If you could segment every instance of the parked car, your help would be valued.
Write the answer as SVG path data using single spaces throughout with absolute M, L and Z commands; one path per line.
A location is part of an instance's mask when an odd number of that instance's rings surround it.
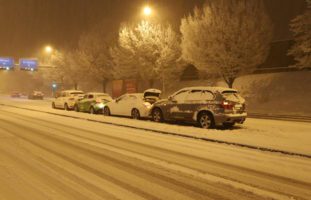
M 84 92 L 79 90 L 64 90 L 66 91 L 62 91 L 55 99 L 52 103 L 52 108 L 59 108 L 67 110 L 73 110 L 77 100 L 83 98 L 84 94 Z
M 152 106 L 152 104 L 156 102 L 159 98 L 161 91 L 156 89 L 149 89 L 141 93 L 125 94 L 114 100 L 108 103 L 107 104 L 104 108 L 104 115 L 109 116 L 109 115 L 126 116 L 131 117 L 134 119 L 145 118 L 150 116 L 150 110 Z
M 167 99 L 159 101 L 153 104 L 151 114 L 153 121 L 160 122 L 168 120 L 180 121 L 196 123 L 203 128 L 210 128 L 220 124 L 229 127 L 233 126 L 236 123 L 244 123 L 247 116 L 245 108 L 245 100 L 240 95 L 237 90 L 228 88 L 218 87 L 187 87 L 189 88 L 184 88 L 176 92 Z
M 21 97 L 21 93 L 19 92 L 15 92 L 17 91 L 11 93 L 11 95 L 12 98 L 17 98 Z
M 87 93 L 83 98 L 78 100 L 75 105 L 74 108 L 75 111 L 80 112 L 88 112 L 92 114 L 102 113 L 103 111 L 103 109 L 108 102 L 112 101 L 112 99 L 110 95 L 105 93 Z
M 44 93 L 40 91 L 34 91 L 28 95 L 28 99 L 38 99 L 43 100 L 44 96 Z

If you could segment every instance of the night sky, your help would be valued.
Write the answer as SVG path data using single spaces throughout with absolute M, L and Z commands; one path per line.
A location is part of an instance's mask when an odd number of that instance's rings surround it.
M 70 48 L 74 48 L 77 44 L 80 35 L 96 24 L 101 22 L 108 32 L 112 32 L 117 30 L 121 22 L 126 21 L 132 21 L 140 18 L 142 6 L 148 3 L 154 8 L 159 20 L 164 22 L 169 21 L 177 30 L 180 22 L 180 18 L 190 13 L 196 5 L 200 6 L 205 0 L 155 0 L 151 1 L 141 0 L 0 0 L 0 56 L 8 56 L 17 58 L 33 56 L 47 44 L 49 44 L 59 49 Z M 291 39 L 291 36 L 288 27 L 289 20 L 302 12 L 305 7 L 305 0 L 265 0 L 266 6 L 271 17 L 275 25 L 275 40 Z

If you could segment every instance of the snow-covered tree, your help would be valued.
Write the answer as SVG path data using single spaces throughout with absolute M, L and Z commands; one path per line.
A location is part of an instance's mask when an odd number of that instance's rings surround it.
M 54 50 L 51 56 L 51 68 L 48 70 L 46 70 L 48 73 L 50 79 L 54 82 L 54 81 L 61 84 L 62 85 L 64 84 L 65 74 L 66 63 L 64 54 L 58 51 Z
M 77 52 L 77 62 L 80 68 L 84 70 L 85 78 L 89 80 L 92 79 L 103 84 L 103 90 L 105 93 L 106 83 L 107 81 L 112 79 L 113 71 L 112 58 L 110 52 L 110 47 L 113 40 L 109 35 L 105 32 L 104 27 L 98 26 L 86 34 L 82 35 L 79 41 L 79 44 Z
M 202 9 L 196 8 L 192 14 L 182 19 L 181 27 L 182 39 L 182 57 L 188 62 L 194 65 L 199 69 L 207 73 L 217 73 L 222 76 L 229 87 L 232 87 L 236 78 L 246 73 L 250 73 L 255 70 L 257 66 L 261 64 L 265 61 L 268 54 L 272 37 L 273 26 L 266 12 L 264 4 L 262 0 L 216 0 L 218 1 L 208 0 Z
M 75 51 L 71 52 L 67 51 L 66 52 L 62 52 L 54 50 L 52 55 L 51 56 L 51 68 L 47 69 L 46 68 L 43 75 L 48 81 L 53 82 L 59 83 L 63 86 L 69 84 L 73 86 L 73 88 L 78 89 L 78 86 L 80 82 L 83 77 L 83 73 L 84 73 L 78 64 L 77 65 L 76 58 L 77 56 Z
M 161 80 L 164 88 L 170 78 L 170 75 L 176 71 L 176 64 L 177 60 L 180 56 L 180 50 L 178 37 L 170 25 L 164 25 L 147 21 L 143 21 L 135 26 L 125 25 L 120 29 L 119 36 L 118 46 L 112 50 L 116 62 L 117 72 L 126 76 L 130 75 L 130 76 L 150 81 L 149 82 L 152 88 L 155 80 Z
M 290 26 L 292 31 L 294 35 L 294 39 L 295 43 L 291 49 L 289 51 L 289 55 L 293 55 L 294 56 L 296 61 L 297 61 L 297 66 L 302 68 L 307 67 L 311 67 L 311 0 L 307 0 L 307 8 L 305 12 L 303 14 L 298 16 L 291 21 L 291 25 Z

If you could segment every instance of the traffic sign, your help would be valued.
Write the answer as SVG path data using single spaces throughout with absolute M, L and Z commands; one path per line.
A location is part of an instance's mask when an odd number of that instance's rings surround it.
M 26 70 L 33 71 L 37 70 L 38 66 L 38 60 L 36 59 L 23 59 L 25 58 L 19 60 L 19 65 L 21 70 Z
M 0 57 L 0 69 L 2 69 L 9 70 L 14 68 L 14 59 L 12 58 L 8 58 Z

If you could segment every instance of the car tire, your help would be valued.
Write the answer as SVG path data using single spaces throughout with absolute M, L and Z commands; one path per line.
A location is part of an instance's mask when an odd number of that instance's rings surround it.
M 235 122 L 225 122 L 224 124 L 223 122 L 223 127 L 227 129 L 228 129 L 232 128 L 235 124 Z
M 69 111 L 69 108 L 67 103 L 65 103 L 64 106 L 64 110 Z
M 131 115 L 132 119 L 140 119 L 140 113 L 138 109 L 134 108 L 133 110 L 132 108 Z
M 78 112 L 80 111 L 78 106 L 79 105 L 75 104 L 74 109 L 77 113 Z
M 162 122 L 164 121 L 163 116 L 163 114 L 161 110 L 162 109 L 156 108 L 152 111 L 152 120 L 156 122 Z
M 55 109 L 56 109 L 55 103 L 53 101 L 52 103 L 52 108 Z
M 199 114 L 198 118 L 198 122 L 200 127 L 205 129 L 209 129 L 214 127 L 214 120 L 212 114 L 211 114 L 207 112 L 203 112 Z
M 107 107 L 104 107 L 103 114 L 106 116 L 110 116 L 111 115 L 109 107 L 105 106 Z
M 96 112 L 93 106 L 91 106 L 89 110 L 89 113 L 92 114 L 96 114 Z

